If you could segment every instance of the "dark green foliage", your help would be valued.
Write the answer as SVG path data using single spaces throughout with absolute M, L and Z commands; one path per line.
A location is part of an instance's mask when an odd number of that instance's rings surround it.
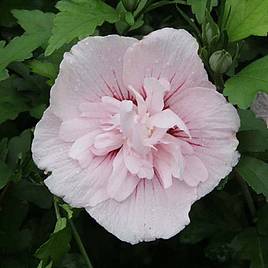
M 62 0 L 58 1 L 34 0 L 0 0 L 0 268 L 88 268 L 87 262 L 76 243 L 75 226 L 94 267 L 171 267 L 194 268 L 268 268 L 268 208 L 267 204 L 268 192 L 268 130 L 263 120 L 256 118 L 249 108 L 256 95 L 260 91 L 268 92 L 268 0 L 227 0 L 223 1 L 209 0 L 141 0 L 137 1 L 101 0 Z M 194 204 L 190 213 L 191 223 L 181 233 L 170 239 L 138 244 L 133 246 L 120 241 L 101 227 L 82 210 L 72 208 L 51 194 L 42 181 L 48 176 L 37 169 L 31 157 L 31 144 L 34 128 L 49 103 L 49 92 L 57 76 L 64 52 L 69 51 L 72 45 L 83 37 L 97 34 L 104 35 L 117 33 L 140 38 L 145 34 L 163 27 L 184 28 L 192 33 L 197 39 L 200 45 L 199 53 L 202 58 L 211 80 L 238 110 L 241 121 L 241 125 L 238 135 L 241 160 L 232 173 L 222 181 L 214 191 Z

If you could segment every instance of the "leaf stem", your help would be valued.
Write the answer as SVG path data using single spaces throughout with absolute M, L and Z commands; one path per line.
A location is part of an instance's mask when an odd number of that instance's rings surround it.
M 85 261 L 88 268 L 93 268 L 93 265 L 92 265 L 90 260 L 87 254 L 84 246 L 82 242 L 78 232 L 72 220 L 70 218 L 69 221 L 73 234 L 74 238 L 81 253 L 84 258 Z
M 193 29 L 196 33 L 199 39 L 201 39 L 201 33 L 199 29 L 189 16 L 177 5 L 179 4 L 176 4 L 176 8 L 185 21 L 188 22 L 188 23 Z
M 248 207 L 249 211 L 251 215 L 252 221 L 255 222 L 256 216 L 256 208 L 252 197 L 247 184 L 244 180 L 240 175 L 237 171 L 235 176 L 240 185 L 243 195 Z
M 85 249 L 78 232 L 72 220 L 73 219 L 68 218 L 69 223 L 73 234 L 73 236 L 82 255 L 85 261 L 88 268 L 93 268 L 93 265 L 92 265 L 88 256 Z M 61 218 L 61 217 L 58 204 L 58 199 L 55 195 L 54 197 L 54 207 L 57 220 Z
M 61 217 L 59 210 L 58 203 L 57 204 L 58 200 L 56 196 L 54 196 L 54 203 L 53 201 L 56 216 L 56 217 L 58 221 Z
M 218 90 L 218 91 L 222 93 L 224 88 L 224 83 L 223 76 L 224 75 L 215 73 L 214 76 L 214 80 L 216 87 Z
M 149 12 L 157 8 L 167 5 L 177 4 L 188 5 L 185 1 L 179 0 L 175 0 L 173 1 L 162 1 L 154 3 L 149 6 L 144 11 L 144 13 Z

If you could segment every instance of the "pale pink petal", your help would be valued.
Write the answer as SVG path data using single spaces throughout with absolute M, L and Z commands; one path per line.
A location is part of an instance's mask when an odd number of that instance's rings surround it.
M 111 174 L 109 177 L 107 187 L 107 191 L 110 197 L 116 199 L 117 196 L 120 191 L 122 186 L 128 175 L 128 171 L 124 163 L 123 150 L 122 152 L 122 148 L 117 154 L 113 160 L 112 167 L 113 165 L 113 169 Z
M 206 181 L 198 185 L 198 194 L 201 197 L 209 192 L 217 186 L 221 179 L 225 177 L 232 169 L 234 165 L 236 165 L 238 159 L 236 150 L 238 143 L 235 134 L 238 130 L 240 125 L 240 121 L 237 113 L 235 109 L 231 104 L 227 103 L 226 99 L 219 93 L 210 89 L 200 88 L 191 88 L 181 91 L 170 103 L 170 107 L 179 115 L 186 124 L 191 134 L 191 139 L 190 139 L 184 135 L 179 136 L 190 143 L 195 152 L 196 156 L 201 160 L 207 169 L 209 175 Z
M 32 144 L 32 156 L 34 161 L 39 168 L 48 171 L 52 170 L 59 165 L 61 165 L 64 160 L 68 157 L 67 155 L 70 148 L 70 144 L 62 141 L 58 136 L 59 130 L 61 124 L 61 120 L 56 117 L 51 111 L 52 110 L 48 109 L 44 113 L 42 119 L 38 123 L 35 128 L 34 133 L 35 137 Z
M 81 115 L 82 117 L 95 118 L 102 118 L 106 119 L 110 117 L 112 115 L 116 113 L 118 113 L 118 107 L 115 106 L 111 104 L 105 103 L 100 103 L 84 102 L 86 103 L 81 103 L 79 106 L 79 110 L 81 111 Z
M 141 179 L 139 178 L 135 175 L 128 174 L 128 176 L 126 176 L 124 181 L 121 185 L 117 192 L 115 193 L 114 198 L 116 201 L 121 202 L 123 201 L 131 195 L 134 191 L 138 184 Z
M 110 96 L 105 96 L 101 97 L 101 99 L 103 103 L 111 105 L 119 109 L 121 104 L 121 101 L 118 100 Z
M 72 142 L 88 133 L 89 131 L 94 130 L 95 130 L 99 123 L 95 121 L 91 120 L 90 121 L 82 118 L 75 118 L 77 119 L 73 119 L 62 122 L 62 123 L 59 130 L 59 137 L 63 140 L 67 142 Z
M 146 161 L 147 160 L 143 161 L 143 165 L 139 171 L 137 175 L 138 175 L 139 178 L 145 178 L 149 180 L 150 180 L 154 177 L 155 173 L 154 174 L 154 169 L 151 163 L 150 164 L 149 166 L 147 161 L 147 164 Z
M 188 186 L 182 182 L 175 180 L 172 186 L 165 190 L 155 177 L 153 180 L 141 180 L 136 189 L 130 197 L 122 202 L 118 202 L 114 200 L 108 200 L 94 207 L 86 207 L 88 213 L 110 232 L 114 234 L 122 240 L 134 244 L 143 241 L 151 241 L 160 238 L 170 238 L 180 231 L 190 222 L 188 214 L 190 210 L 191 205 L 196 199 L 196 189 Z
M 198 43 L 189 33 L 184 30 L 178 30 L 169 28 L 165 28 L 153 32 L 140 41 L 129 48 L 126 53 L 124 59 L 124 64 L 123 77 L 126 85 L 130 85 L 142 92 L 144 78 L 151 77 L 158 79 L 162 78 L 171 83 L 171 89 L 168 94 L 172 94 L 180 89 L 180 87 L 188 85 L 199 85 L 204 82 L 208 81 L 206 72 L 202 62 L 197 52 L 198 50 Z
M 129 88 L 130 92 L 134 95 L 137 102 L 138 108 L 138 112 L 140 115 L 144 115 L 147 111 L 147 106 L 145 101 L 139 92 L 138 92 L 131 86 L 129 86 Z
M 112 165 L 110 159 L 107 157 L 96 157 L 90 164 L 88 168 L 79 170 L 75 168 L 72 164 L 68 164 L 68 169 L 65 167 L 54 170 L 51 176 L 46 179 L 45 183 L 51 192 L 56 195 L 64 199 L 64 201 L 75 207 L 94 206 L 101 202 L 108 199 L 109 197 L 106 191 L 106 188 L 108 177 L 111 173 L 112 169 Z
M 130 101 L 122 101 L 120 108 L 120 124 L 122 132 L 126 135 L 129 136 L 132 130 L 133 126 L 134 118 L 133 103 Z
M 173 127 L 176 126 L 181 130 L 182 130 L 190 136 L 190 135 L 189 131 L 187 127 L 184 123 L 179 117 L 179 116 L 175 114 L 172 110 L 168 109 L 167 109 L 157 113 L 150 117 L 150 123 L 153 127 L 154 126 L 161 128 L 165 128 L 168 129 Z
M 95 139 L 94 140 L 94 147 L 103 151 L 103 153 L 107 153 L 106 154 L 117 149 L 121 147 L 123 143 L 123 138 L 121 133 L 117 133 L 112 131 L 108 132 L 107 132 L 96 135 Z
M 103 37 L 97 36 L 87 38 L 79 42 L 72 48 L 70 53 L 65 53 L 64 58 L 60 66 L 60 71 L 55 83 L 51 91 L 51 108 L 56 115 L 63 119 L 69 119 L 76 118 L 80 115 L 79 105 L 86 101 L 94 102 L 100 100 L 102 96 L 113 96 L 122 99 L 128 96 L 128 92 L 122 81 L 123 56 L 128 47 L 134 44 L 138 40 L 128 37 L 122 37 L 114 35 Z
M 160 80 L 153 78 L 145 78 L 144 83 L 144 88 L 146 95 L 146 103 L 148 107 L 148 111 L 152 114 L 162 111 L 164 107 L 164 93 L 170 89 L 170 85 L 168 81 L 161 79 Z
M 186 182 L 189 186 L 195 187 L 196 186 L 200 183 L 206 181 L 208 178 L 208 171 L 206 167 L 203 163 L 198 157 L 194 155 L 189 155 L 191 156 L 186 156 L 184 157 L 185 161 L 184 163 L 185 163 L 184 171 L 182 176 L 182 180 Z
M 136 153 L 130 148 L 126 145 L 124 145 L 123 148 L 123 153 L 124 161 L 125 165 L 129 171 L 133 174 L 137 174 L 142 166 L 141 159 L 140 159 L 138 154 Z
M 69 156 L 74 159 L 79 159 L 80 154 L 87 150 L 94 144 L 94 140 L 95 138 L 100 132 L 99 130 L 95 130 L 95 131 L 90 132 L 87 134 L 76 140 L 72 145 L 70 149 Z
M 186 124 L 189 130 L 196 129 L 225 129 L 231 131 L 237 131 L 240 125 L 240 121 L 237 113 L 235 109 L 232 105 L 227 102 L 223 95 L 217 92 L 210 89 L 199 87 L 194 88 L 190 88 L 183 90 L 167 102 L 167 104 Z
M 181 178 L 182 175 L 184 170 L 184 160 L 179 147 L 175 144 L 161 144 L 156 147 L 157 151 L 154 151 L 154 166 L 157 172 L 157 174 L 164 188 L 167 188 L 171 186 L 173 181 L 172 177 Z
M 155 157 L 154 165 L 156 169 L 157 173 L 157 175 L 164 189 L 169 188 L 172 184 L 172 173 L 169 165 L 168 158 L 167 160 L 160 156 L 161 157 Z
M 62 122 L 48 109 L 44 114 L 42 118 L 37 125 L 35 129 L 35 137 L 32 144 L 33 159 L 40 169 L 44 169 L 47 171 L 52 171 L 52 174 L 45 182 L 51 192 L 59 196 L 63 197 L 65 201 L 76 207 L 80 207 L 97 204 L 97 203 L 107 199 L 107 194 L 98 194 L 103 191 L 103 187 L 101 187 L 101 183 L 107 185 L 106 179 L 111 172 L 112 167 L 109 160 L 101 164 L 101 159 L 97 162 L 92 164 L 90 168 L 82 170 L 78 162 L 71 159 L 68 155 L 71 146 L 70 143 L 63 142 L 58 136 L 59 129 Z M 84 191 L 90 191 L 91 194 L 83 200 L 81 194 Z M 87 183 L 83 186 L 82 181 L 84 179 L 88 179 Z M 98 197 L 95 201 L 94 199 L 97 194 Z M 93 187 L 97 184 L 99 188 Z M 100 169 L 95 168 L 99 165 Z M 100 171 L 100 175 L 96 173 Z M 72 196 L 75 194 L 76 192 L 76 196 Z

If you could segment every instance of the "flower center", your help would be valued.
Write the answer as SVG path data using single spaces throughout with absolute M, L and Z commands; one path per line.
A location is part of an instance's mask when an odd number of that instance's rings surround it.
M 115 151 L 118 154 L 123 154 L 125 165 L 130 173 L 134 174 L 141 178 L 152 178 L 155 172 L 153 167 L 158 160 L 158 154 L 161 152 L 170 156 L 160 156 L 164 159 L 169 159 L 175 165 L 174 170 L 178 169 L 178 165 L 179 158 L 175 155 L 179 155 L 179 149 L 171 135 L 166 132 L 174 126 L 190 136 L 189 132 L 186 126 L 179 116 L 170 109 L 164 109 L 164 93 L 170 89 L 170 84 L 165 80 L 158 80 L 154 78 L 145 78 L 142 94 L 136 91 L 133 87 L 129 86 L 129 90 L 132 94 L 135 100 L 123 100 L 121 101 L 109 96 L 103 96 L 100 103 L 82 103 L 79 108 L 82 116 L 93 126 L 91 131 L 74 142 L 69 153 L 70 157 L 79 161 L 81 166 L 86 166 L 94 156 L 103 156 Z M 174 143 L 171 147 L 170 143 Z
M 159 143 L 166 133 L 168 129 L 177 126 L 182 130 L 189 134 L 188 129 L 180 118 L 170 109 L 164 109 L 164 95 L 167 90 L 169 90 L 170 84 L 165 80 L 159 80 L 152 78 L 146 78 L 144 84 L 144 91 L 145 98 L 129 85 L 129 89 L 136 98 L 137 106 L 130 100 L 124 100 L 120 102 L 120 108 L 119 117 L 120 119 L 119 128 L 124 137 L 127 141 L 127 145 L 129 146 L 138 153 L 145 154 L 153 148 L 155 149 L 155 145 Z

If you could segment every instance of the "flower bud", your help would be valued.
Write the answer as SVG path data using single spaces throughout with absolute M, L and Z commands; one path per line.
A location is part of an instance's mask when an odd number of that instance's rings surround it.
M 226 72 L 232 64 L 232 58 L 230 54 L 225 50 L 218 50 L 211 55 L 209 59 L 209 64 L 213 72 L 214 71 L 216 73 L 221 73 L 221 74 Z
M 204 26 L 203 33 L 203 39 L 205 39 L 207 43 L 207 44 L 211 45 L 219 40 L 220 36 L 220 31 L 217 25 L 216 26 L 212 24 L 208 23 L 207 22 Z
M 218 26 L 215 22 L 211 16 L 209 12 L 206 12 L 206 21 L 203 26 L 202 29 L 202 38 L 209 46 L 213 46 L 217 43 L 220 38 L 220 31 Z
M 136 10 L 137 7 L 139 3 L 139 0 L 121 0 L 125 9 L 128 11 L 131 11 L 129 12 Z

